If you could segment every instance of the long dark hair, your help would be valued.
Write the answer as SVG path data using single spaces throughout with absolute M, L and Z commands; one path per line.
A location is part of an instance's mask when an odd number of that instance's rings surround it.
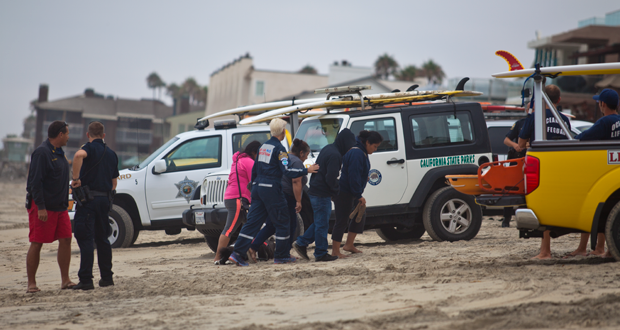
M 304 141 L 296 138 L 293 142 L 291 148 L 290 152 L 294 155 L 298 157 L 300 157 L 300 153 L 303 152 L 309 153 L 310 152 L 310 148 L 308 144 Z
M 247 145 L 244 150 L 243 153 L 249 156 L 250 157 L 257 154 L 261 144 L 259 141 L 254 140 Z
M 376 131 L 372 131 L 362 130 L 361 132 L 360 130 L 358 137 L 361 142 L 365 145 L 367 141 L 370 144 L 378 144 L 382 142 L 383 141 L 383 137 Z

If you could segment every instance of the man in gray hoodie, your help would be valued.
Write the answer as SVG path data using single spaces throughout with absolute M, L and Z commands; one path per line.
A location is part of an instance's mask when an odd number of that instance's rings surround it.
M 342 163 L 342 158 L 350 148 L 356 144 L 355 135 L 348 129 L 344 129 L 337 136 L 333 144 L 329 144 L 322 149 L 316 161 L 319 166 L 318 172 L 313 174 L 310 179 L 310 188 L 308 192 L 314 214 L 314 223 L 305 231 L 304 235 L 297 238 L 296 242 L 293 243 L 293 247 L 298 254 L 304 259 L 309 260 L 307 253 L 307 246 L 315 241 L 315 250 L 314 255 L 316 261 L 332 261 L 339 258 L 327 253 L 328 243 L 327 239 L 329 223 L 332 207 L 331 199 L 339 194 L 339 184 L 338 179 Z

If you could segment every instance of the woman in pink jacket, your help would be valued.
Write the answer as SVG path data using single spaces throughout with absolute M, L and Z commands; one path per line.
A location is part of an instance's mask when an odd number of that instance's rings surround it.
M 214 262 L 216 265 L 223 264 L 227 260 L 221 260 L 220 249 L 228 246 L 230 241 L 230 237 L 244 221 L 251 199 L 251 193 L 247 188 L 252 176 L 252 168 L 254 164 L 254 160 L 261 145 L 259 141 L 251 141 L 245 148 L 243 152 L 238 152 L 233 155 L 233 160 L 224 197 L 224 204 L 228 211 L 227 221 L 218 241 L 218 246 Z

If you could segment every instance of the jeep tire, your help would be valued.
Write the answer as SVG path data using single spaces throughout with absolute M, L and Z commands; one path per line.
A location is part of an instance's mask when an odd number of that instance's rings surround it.
M 108 238 L 112 248 L 125 248 L 131 246 L 134 235 L 134 227 L 130 216 L 123 208 L 114 204 L 108 215 L 109 221 L 111 228 L 111 234 Z
M 607 221 L 605 231 L 605 238 L 609 251 L 616 261 L 620 261 L 620 202 L 618 202 L 613 208 L 610 212 Z
M 376 233 L 383 239 L 387 242 L 392 242 L 402 240 L 411 239 L 415 240 L 421 238 L 425 232 L 425 226 L 419 225 L 412 227 L 385 225 L 376 230 Z
M 469 240 L 475 237 L 480 229 L 482 221 L 482 211 L 479 205 L 476 204 L 473 196 L 463 194 L 450 187 L 445 187 L 435 191 L 428 199 L 424 205 L 423 214 L 423 221 L 426 231 L 430 237 L 437 241 L 448 241 Z

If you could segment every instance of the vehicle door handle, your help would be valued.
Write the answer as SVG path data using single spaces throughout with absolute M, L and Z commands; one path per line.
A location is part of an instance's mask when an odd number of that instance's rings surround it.
M 388 165 L 395 164 L 402 164 L 406 161 L 404 159 L 401 159 L 397 160 L 388 160 L 387 163 Z

